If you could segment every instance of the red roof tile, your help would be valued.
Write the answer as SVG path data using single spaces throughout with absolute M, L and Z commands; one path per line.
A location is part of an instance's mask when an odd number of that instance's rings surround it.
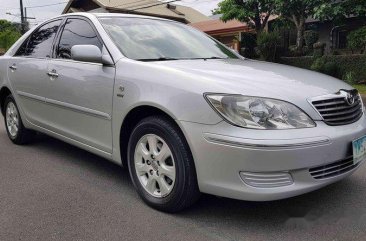
M 194 23 L 190 24 L 192 26 L 204 32 L 209 34 L 220 33 L 224 33 L 238 31 L 248 31 L 253 30 L 245 23 L 243 23 L 236 20 L 233 20 L 225 22 L 219 19 L 211 20 Z

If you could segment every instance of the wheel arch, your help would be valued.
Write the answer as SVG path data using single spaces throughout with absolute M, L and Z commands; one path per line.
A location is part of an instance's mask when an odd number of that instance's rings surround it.
M 2 115 L 4 115 L 5 111 L 5 105 L 4 107 L 5 101 L 7 96 L 11 94 L 11 92 L 9 88 L 5 86 L 1 88 L 0 93 L 0 107 Z
M 129 139 L 132 132 L 134 128 L 141 120 L 150 116 L 162 116 L 171 121 L 178 129 L 181 133 L 185 140 L 190 152 L 191 156 L 193 157 L 191 149 L 188 141 L 184 132 L 176 120 L 178 120 L 172 116 L 172 114 L 165 111 L 158 107 L 152 105 L 148 105 L 144 104 L 145 105 L 136 106 L 129 111 L 123 120 L 120 130 L 120 139 L 119 137 L 120 145 L 120 153 L 122 162 L 122 166 L 127 166 L 127 151 Z

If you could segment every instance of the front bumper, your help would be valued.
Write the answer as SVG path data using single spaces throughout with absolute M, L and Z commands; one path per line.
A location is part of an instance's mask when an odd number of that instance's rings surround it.
M 226 197 L 244 200 L 261 201 L 266 201 L 287 198 L 315 190 L 340 180 L 354 172 L 362 163 L 344 168 L 342 172 L 333 172 L 333 174 L 320 179 L 314 178 L 308 169 L 324 166 L 325 170 L 335 170 L 330 164 L 341 161 L 349 159 L 352 154 L 352 141 L 366 135 L 366 118 L 362 117 L 358 122 L 343 126 L 329 126 L 319 120 L 315 128 L 289 130 L 254 130 L 236 127 L 224 122 L 214 125 L 206 125 L 182 121 L 180 124 L 191 148 L 195 163 L 200 192 Z M 283 186 L 279 185 L 258 186 L 248 182 L 243 174 L 266 179 L 279 178 L 288 184 Z M 278 180 L 274 180 L 275 184 L 282 183 Z

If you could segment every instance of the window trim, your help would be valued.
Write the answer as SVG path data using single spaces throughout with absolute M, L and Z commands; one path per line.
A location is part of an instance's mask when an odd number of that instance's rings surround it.
M 59 33 L 60 29 L 64 22 L 64 18 L 62 17 L 58 17 L 60 18 L 56 18 L 49 20 L 46 22 L 42 24 L 33 30 L 22 43 L 15 52 L 12 57 L 22 58 L 35 59 L 48 59 L 52 57 L 52 52 L 54 47 L 55 41 Z M 25 44 L 26 45 L 25 49 L 27 50 L 30 38 L 41 28 L 48 24 L 52 23 L 53 22 L 59 21 L 61 20 L 59 27 L 53 40 L 51 44 L 51 46 L 49 54 L 50 57 L 37 57 L 33 56 L 17 55 L 17 54 L 22 46 Z
M 70 59 L 63 59 L 57 58 L 57 49 L 60 43 L 61 37 L 66 25 L 68 20 L 71 19 L 76 19 L 86 21 L 90 26 L 93 30 L 97 37 L 97 38 L 102 45 L 102 50 L 101 50 L 103 53 L 103 48 L 105 48 L 112 59 L 113 60 L 110 53 L 105 44 L 99 33 L 94 25 L 90 20 L 90 19 L 83 16 L 70 16 L 65 18 L 63 22 L 55 39 L 55 41 L 54 45 L 52 49 L 51 57 L 49 57 L 53 60 L 58 60 L 71 61 L 81 63 L 88 63 L 90 62 L 85 62 L 77 61 Z

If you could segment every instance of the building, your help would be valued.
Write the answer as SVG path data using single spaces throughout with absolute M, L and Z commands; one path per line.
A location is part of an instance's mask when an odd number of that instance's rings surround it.
M 234 49 L 240 52 L 240 42 L 242 37 L 242 33 L 249 32 L 254 32 L 256 31 L 245 23 L 240 22 L 236 20 L 230 20 L 232 21 L 223 22 L 219 17 L 221 16 L 213 16 L 213 19 L 208 20 L 200 22 L 189 24 L 192 26 L 204 32 L 218 40 L 223 43 L 229 47 Z
M 310 19 L 306 20 L 306 28 L 314 30 L 319 32 L 319 41 L 325 43 L 326 43 L 326 51 L 329 52 L 332 50 L 347 50 L 347 37 L 349 33 L 363 26 L 366 26 L 366 18 L 356 17 L 349 17 L 339 24 L 335 24 L 331 21 L 324 21 L 322 22 L 318 20 Z
M 170 19 L 178 21 L 186 24 L 198 22 L 208 20 L 209 18 L 203 14 L 192 8 L 184 6 L 169 4 L 156 0 L 138 0 L 140 1 L 132 0 L 69 0 L 69 1 L 62 13 L 82 12 L 117 13 L 128 13 L 135 14 L 152 16 Z

